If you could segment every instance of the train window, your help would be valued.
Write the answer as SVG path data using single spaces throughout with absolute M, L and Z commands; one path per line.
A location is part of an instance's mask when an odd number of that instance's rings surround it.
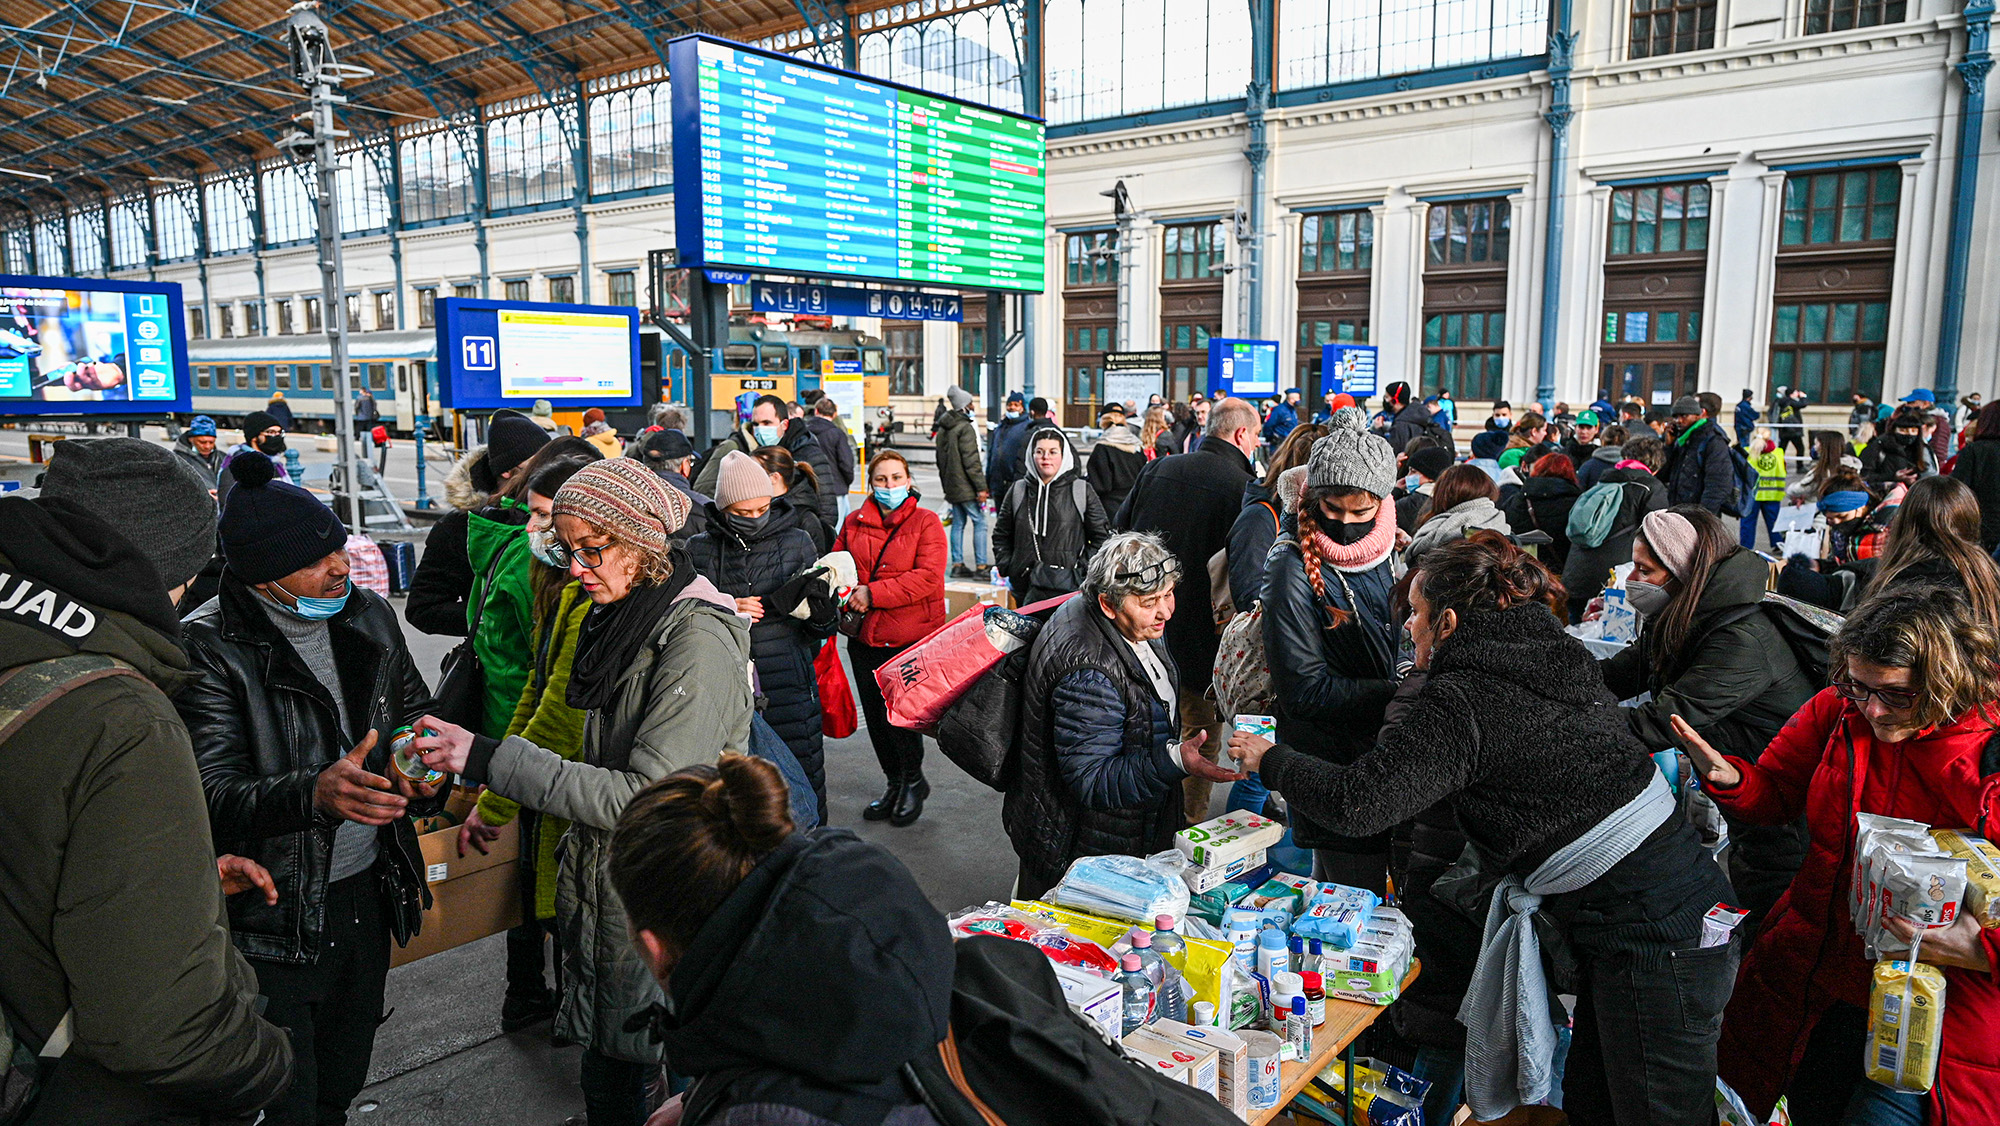
M 368 385 L 371 390 L 386 390 L 388 386 L 387 379 L 388 364 L 368 364 Z
M 195 367 L 195 378 L 197 388 L 211 388 L 211 373 L 209 368 L 204 366 Z
M 273 368 L 274 387 L 281 390 L 291 389 L 291 370 L 289 365 L 278 365 Z
M 862 351 L 863 373 L 882 374 L 886 369 L 884 348 L 864 348 Z
M 818 375 L 821 367 L 820 349 L 816 347 L 798 347 L 797 352 L 797 368 L 800 373 L 808 375 Z
M 270 368 L 266 365 L 256 365 L 252 367 L 253 383 L 253 388 L 259 390 L 270 390 Z
M 408 364 L 396 364 L 397 378 L 397 392 L 405 392 L 409 391 L 408 378 Z
M 758 362 L 756 345 L 747 344 L 729 344 L 724 347 L 723 365 L 724 371 L 756 371 Z
M 789 357 L 787 348 L 782 345 L 765 345 L 762 349 L 762 370 L 769 372 L 787 372 L 791 370 Z
M 856 362 L 859 358 L 858 349 L 834 347 L 830 351 L 830 358 L 836 362 Z
M 361 389 L 361 366 L 357 364 L 350 364 L 348 370 L 348 383 L 350 391 Z
M 239 365 L 233 368 L 234 376 L 234 386 L 238 389 L 249 389 L 249 373 L 247 367 Z
M 318 385 L 320 390 L 327 391 L 333 390 L 334 379 L 332 365 L 316 365 L 318 372 Z

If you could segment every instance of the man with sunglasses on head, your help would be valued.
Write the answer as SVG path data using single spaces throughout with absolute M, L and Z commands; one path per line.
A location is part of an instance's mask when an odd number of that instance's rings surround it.
M 430 899 L 411 818 L 436 812 L 444 790 L 404 781 L 390 763 L 389 738 L 435 705 L 406 647 L 399 622 L 385 600 L 350 582 L 345 529 L 330 508 L 305 490 L 273 478 L 270 458 L 242 456 L 228 467 L 234 483 L 218 523 L 225 565 L 218 595 L 187 618 L 182 630 L 194 680 L 174 701 L 192 737 L 216 846 L 261 863 L 276 883 L 277 899 L 237 896 L 228 904 L 232 938 L 256 970 L 266 1018 L 289 1031 L 300 1064 L 291 1090 L 267 1112 L 272 1126 L 340 1122 L 366 1080 L 376 1028 L 381 1022 L 391 936 L 404 943 L 416 933 Z

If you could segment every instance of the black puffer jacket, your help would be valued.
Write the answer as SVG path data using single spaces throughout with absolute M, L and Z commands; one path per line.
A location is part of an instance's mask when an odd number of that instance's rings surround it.
M 839 520 L 839 498 L 845 491 L 831 457 L 802 418 L 788 421 L 779 444 L 793 455 L 795 461 L 803 461 L 811 466 L 818 484 L 815 496 L 815 506 L 821 517 L 830 526 Z
M 1280 532 L 1279 502 L 1258 478 L 1253 478 L 1245 485 L 1242 507 L 1229 533 L 1227 562 L 1232 602 L 1238 611 L 1246 611 L 1263 597 L 1269 553 Z
M 1430 405 L 1422 402 L 1411 402 L 1397 414 L 1386 437 L 1394 451 L 1400 454 L 1411 439 L 1422 435 L 1436 439 L 1446 450 L 1455 450 L 1455 443 L 1449 429 L 1439 422 Z
M 1571 547 L 1566 530 L 1570 511 L 1582 490 L 1577 485 L 1562 477 L 1527 477 L 1521 490 L 1513 497 L 1505 510 L 1510 526 L 1517 533 L 1539 529 L 1551 536 L 1552 542 L 1538 548 L 1538 556 L 1556 575 L 1563 572 Z
M 256 896 L 233 896 L 229 903 L 232 935 L 239 949 L 252 958 L 307 965 L 317 957 L 336 821 L 314 808 L 314 790 L 320 771 L 352 750 L 372 728 L 379 738 L 365 765 L 378 776 L 388 773 L 388 735 L 436 708 L 434 698 L 414 664 L 393 611 L 384 600 L 353 584 L 344 607 L 326 622 L 354 730 L 341 731 L 335 701 L 258 605 L 258 595 L 225 569 L 219 594 L 182 623 L 182 640 L 197 678 L 174 699 L 188 729 L 202 778 L 216 849 L 255 860 L 270 871 L 280 895 L 275 906 Z M 409 816 L 377 830 L 390 930 L 401 943 L 416 933 L 432 897 Z M 428 816 L 442 808 L 450 787 L 445 785 L 434 799 L 409 803 L 410 816 Z
M 784 498 L 776 498 L 763 526 L 747 540 L 728 527 L 728 518 L 711 503 L 707 516 L 707 531 L 690 539 L 687 550 L 698 572 L 731 598 L 758 597 L 766 600 L 764 618 L 750 626 L 751 653 L 765 702 L 764 718 L 791 749 L 812 780 L 823 810 L 825 782 L 821 704 L 813 662 L 822 641 L 833 633 L 838 609 L 830 600 L 822 604 L 822 617 L 804 621 L 779 612 L 770 601 L 790 580 L 810 568 L 820 555 L 801 520 L 817 519 L 810 512 L 802 513 Z
M 1296 514 L 1285 517 L 1285 532 L 1271 551 L 1264 597 L 1263 634 L 1272 674 L 1278 739 L 1304 754 L 1335 764 L 1348 764 L 1374 747 L 1385 709 L 1393 695 L 1396 634 L 1390 625 L 1390 592 L 1395 582 L 1392 550 L 1370 570 L 1349 574 L 1321 564 L 1326 600 L 1322 602 L 1308 580 L 1298 542 Z M 1387 833 L 1373 835 L 1367 842 L 1335 835 L 1314 822 L 1309 814 L 1294 810 L 1293 839 L 1300 846 L 1370 854 L 1387 852 Z M 1328 630 L 1327 601 L 1353 615 L 1341 628 Z
M 1052 885 L 1078 856 L 1113 854 L 1147 855 L 1172 847 L 1173 835 L 1183 826 L 1180 780 L 1185 775 L 1164 750 L 1175 734 L 1174 717 L 1158 697 L 1131 647 L 1094 601 L 1079 595 L 1058 608 L 1034 640 L 1024 681 L 1019 777 L 1003 799 L 1003 824 L 1025 869 Z M 1148 643 L 1175 680 L 1176 669 L 1163 643 Z
M 1670 504 L 1698 504 L 1718 514 L 1727 506 L 1733 511 L 1736 503 L 1736 477 L 1728 438 L 1716 424 L 1705 419 L 1697 422 L 1692 430 L 1668 442 L 1668 459 L 1664 471 Z
M 1026 470 L 1001 499 L 992 537 L 995 564 L 1007 578 L 1020 606 L 1079 589 L 1090 557 L 1112 533 L 1097 494 L 1078 472 L 1074 452 L 1062 430 L 1048 428 L 1033 434 L 1028 446 Z M 1062 460 L 1054 479 L 1044 484 L 1032 465 L 1033 446 L 1052 437 L 1062 443 Z
M 1106 513 L 1116 513 L 1149 460 L 1140 446 L 1137 433 L 1128 425 L 1119 424 L 1106 428 L 1087 459 L 1086 476 Z
M 1971 488 L 1978 502 L 1981 516 L 1980 541 L 1982 549 L 1990 553 L 2000 546 L 2000 440 L 1975 438 L 1960 450 L 1950 474 Z
M 759 862 L 703 926 L 671 974 L 668 1011 L 653 1023 L 669 1067 L 694 1081 L 686 1094 L 683 1123 L 737 1126 L 820 1126 L 863 1121 L 895 1126 L 933 1126 L 934 1120 L 902 1079 L 903 1065 L 935 1055 L 951 1020 L 955 958 L 950 932 L 906 868 L 885 850 L 836 828 L 794 835 Z M 800 949 L 838 951 L 840 972 L 801 977 Z
M 818 505 L 818 495 L 801 474 L 782 498 L 790 507 L 797 526 L 811 537 L 818 555 L 826 555 L 837 530 L 821 515 Z M 708 526 L 703 516 L 703 530 Z
M 1241 510 L 1244 486 L 1251 480 L 1251 462 L 1241 451 L 1221 437 L 1204 437 L 1194 452 L 1157 459 L 1145 468 L 1114 520 L 1117 529 L 1156 532 L 1181 565 L 1182 575 L 1176 590 L 1176 609 L 1167 626 L 1165 639 L 1181 672 L 1183 687 L 1204 691 L 1209 687 L 1220 639 L 1214 625 L 1207 567 L 1208 559 L 1227 545 L 1229 532 Z
M 1861 454 L 1864 478 L 1871 483 L 1889 485 L 1897 483 L 1900 473 L 1907 470 L 1920 474 L 1932 464 L 1931 455 L 1919 434 L 1906 437 L 1891 430 L 1877 436 Z
M 1619 485 L 1623 494 L 1611 534 L 1598 547 L 1590 548 L 1572 543 L 1561 573 L 1569 599 L 1569 615 L 1571 622 L 1580 620 L 1588 602 L 1601 591 L 1611 570 L 1632 560 L 1632 544 L 1640 523 L 1646 514 L 1667 507 L 1667 490 L 1660 480 L 1642 468 L 1610 469 L 1603 473 L 1598 483 Z

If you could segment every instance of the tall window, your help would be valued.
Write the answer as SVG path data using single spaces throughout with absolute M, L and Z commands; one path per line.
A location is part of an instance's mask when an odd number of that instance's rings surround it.
M 187 309 L 189 321 L 188 331 L 191 339 L 205 339 L 207 335 L 205 310 L 198 306 L 192 306 Z
M 560 119 L 554 110 L 546 107 L 492 119 L 486 124 L 488 167 L 487 187 L 489 208 L 496 211 L 570 200 L 573 195 L 574 176 L 571 149 L 563 134 Z
M 1547 47 L 1547 0 L 1384 0 L 1358 3 L 1353 0 L 1286 0 L 1277 6 L 1278 80 L 1281 89 L 1298 89 L 1541 54 Z
M 244 335 L 252 337 L 264 335 L 264 329 L 261 303 L 252 301 L 243 303 L 243 315 Z
M 344 302 L 347 330 L 356 332 L 361 331 L 363 327 L 362 306 L 362 296 L 358 293 L 347 293 Z
M 1048 0 L 1044 22 L 1047 79 L 1046 106 L 1049 123 L 1056 124 L 1144 113 L 1164 108 L 1241 98 L 1250 77 L 1250 28 L 1242 6 L 1229 0 Z
M 963 321 L 958 330 L 958 385 L 977 397 L 982 394 L 982 377 L 987 343 L 987 327 L 985 321 L 985 304 L 982 300 L 965 302 Z
M 1018 41 L 1008 10 L 999 5 L 876 30 L 866 30 L 857 41 L 858 69 L 865 74 L 1002 109 L 1020 111 L 1022 103 Z M 855 23 L 864 30 L 915 14 L 917 9 L 906 4 L 901 11 L 886 9 L 857 13 Z M 838 66 L 838 58 L 824 60 Z
M 1636 59 L 1708 49 L 1714 47 L 1717 0 L 1631 0 L 1629 58 Z
M 254 195 L 254 180 L 244 177 L 205 181 L 203 188 L 208 216 L 207 232 L 209 254 L 223 254 L 247 250 L 252 246 L 254 229 L 246 196 Z
M 112 264 L 114 268 L 131 268 L 146 263 L 149 246 L 150 211 L 147 197 L 141 195 L 113 201 L 109 208 L 109 216 L 112 250 Z
M 921 322 L 902 322 L 884 321 L 883 334 L 888 356 L 891 394 L 913 396 L 924 394 L 923 363 L 923 327 Z
M 233 306 L 224 304 L 217 306 L 216 311 L 217 326 L 219 336 L 223 338 L 231 338 L 235 336 L 233 310 Z
M 556 303 L 575 303 L 575 279 L 571 276 L 561 276 L 548 278 L 549 290 L 549 301 Z
M 1704 181 L 1623 187 L 1612 190 L 1604 277 L 1599 386 L 1615 397 L 1633 395 L 1650 404 L 1665 404 L 1700 389 L 1699 361 L 1709 227 L 1710 186 Z
M 1614 189 L 1612 194 L 1608 252 L 1613 256 L 1665 254 L 1706 250 L 1708 237 L 1710 187 L 1704 182 Z
M 1080 234 L 1071 234 L 1066 237 L 1066 283 L 1071 286 L 1114 285 L 1117 279 L 1117 231 L 1097 231 Z
M 591 193 L 601 194 L 660 189 L 672 186 L 669 83 L 657 81 L 594 95 L 588 104 Z
M 401 139 L 398 160 L 402 184 L 402 213 L 404 221 L 414 223 L 450 218 L 467 214 L 472 210 L 477 154 L 464 148 L 459 130 L 442 130 Z
M 453 296 L 457 298 L 474 298 L 478 296 L 478 286 L 473 283 L 460 283 L 453 286 Z
M 304 241 L 316 238 L 317 224 L 315 204 L 299 169 L 282 162 L 262 172 L 261 180 L 266 242 L 272 244 Z
M 38 270 L 43 274 L 65 274 L 73 272 L 67 258 L 63 215 L 59 213 L 35 218 L 33 225 L 33 236 Z
M 315 333 L 323 331 L 322 317 L 319 297 L 308 296 L 303 298 L 304 324 L 304 332 L 309 333 Z
M 529 279 L 522 278 L 520 279 L 510 279 L 503 281 L 503 291 L 505 299 L 511 301 L 530 301 L 529 290 Z
M 1302 216 L 1301 223 L 1300 275 L 1298 286 L 1298 381 L 1309 404 L 1321 399 L 1322 348 L 1329 344 L 1368 342 L 1373 240 L 1373 214 L 1366 209 L 1353 209 Z
M 167 261 L 191 259 L 197 257 L 196 223 L 198 203 L 197 189 L 190 187 L 162 193 L 154 198 L 158 222 L 157 242 L 160 258 Z
M 338 177 L 336 195 L 341 229 L 345 235 L 387 229 L 389 218 L 389 202 L 380 167 L 365 148 L 356 145 L 340 152 L 341 161 L 346 165 L 346 171 Z
M 608 303 L 613 305 L 634 307 L 638 304 L 636 294 L 636 276 L 634 271 L 613 271 L 606 274 L 607 294 Z
M 1448 388 L 1455 397 L 1471 399 L 1498 398 L 1502 386 L 1505 342 L 1506 268 L 1510 243 L 1511 207 L 1505 199 L 1436 203 L 1429 208 L 1421 349 L 1422 380 L 1426 394 Z
M 378 331 L 397 329 L 394 295 L 391 291 L 376 291 L 373 295 L 375 311 L 375 324 Z
M 93 207 L 71 213 L 69 217 L 70 249 L 73 269 L 80 273 L 98 273 L 105 267 L 105 213 L 101 208 Z
M 288 299 L 279 299 L 274 304 L 274 317 L 279 335 L 289 335 L 294 333 L 296 329 L 293 313 L 293 302 Z
M 1116 336 L 1116 295 L 1117 267 L 1115 231 L 1096 231 L 1068 234 L 1065 239 L 1065 285 L 1063 295 L 1063 425 L 1090 425 L 1095 419 L 1095 406 L 1101 395 L 1103 353 L 1119 346 Z
M 1880 400 L 1884 375 L 1901 184 L 1901 169 L 1886 166 L 1791 174 L 1785 183 L 1773 316 L 1770 382 L 1803 390 L 1812 402 L 1846 403 L 1856 392 Z
M 1805 34 L 1812 35 L 1901 22 L 1907 18 L 1906 0 L 1807 0 L 1804 24 Z
M 1165 226 L 1163 230 L 1164 264 L 1163 277 L 1168 281 L 1202 279 L 1221 276 L 1221 267 L 1225 265 L 1226 254 L 1222 224 L 1218 222 Z
M 435 326 L 435 304 L 438 290 L 434 287 L 421 287 L 416 290 L 418 326 L 423 329 Z

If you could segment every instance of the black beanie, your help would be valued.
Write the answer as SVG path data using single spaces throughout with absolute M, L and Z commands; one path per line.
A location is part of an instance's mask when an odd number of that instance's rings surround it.
M 662 430 L 648 436 L 642 448 L 642 458 L 650 466 L 656 469 L 663 467 L 666 463 L 679 461 L 694 455 L 692 444 L 682 432 L 675 430 Z
M 1456 462 L 1452 451 L 1439 447 L 1429 447 L 1408 456 L 1408 463 L 1410 468 L 1434 481 Z
M 487 447 L 487 465 L 496 483 L 502 475 L 521 465 L 551 440 L 551 435 L 531 419 L 514 411 L 497 411 L 489 419 Z
M 284 427 L 273 415 L 263 411 L 250 411 L 243 416 L 242 431 L 245 441 L 252 444 L 263 431 L 272 427 Z
M 243 452 L 232 458 L 227 469 L 237 484 L 228 494 L 219 525 L 224 558 L 231 572 L 246 585 L 272 581 L 307 567 L 344 546 L 348 536 L 342 523 L 326 504 L 302 488 L 275 479 L 275 465 L 261 453 Z

